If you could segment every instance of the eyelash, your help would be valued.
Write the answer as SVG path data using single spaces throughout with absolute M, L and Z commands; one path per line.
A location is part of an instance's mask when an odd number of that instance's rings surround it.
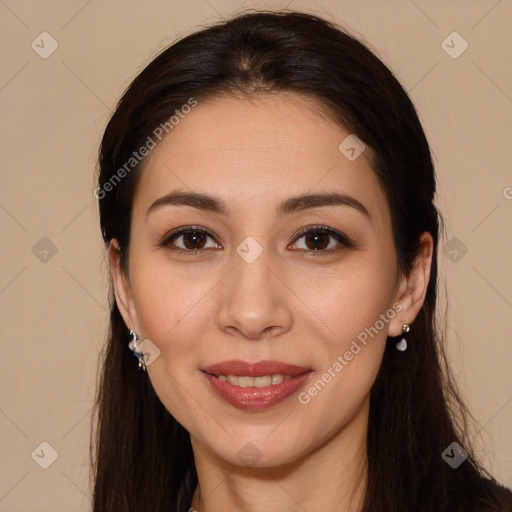
M 292 240 L 297 240 L 308 234 L 327 234 L 341 243 L 344 247 L 326 250 L 314 250 L 298 249 L 296 250 L 305 253 L 312 253 L 316 256 L 336 253 L 340 251 L 344 248 L 354 248 L 356 247 L 352 240 L 345 235 L 334 230 L 324 225 L 314 225 L 302 228 L 299 232 L 295 234 Z M 165 238 L 159 245 L 169 250 L 191 256 L 196 255 L 200 252 L 204 252 L 204 249 L 193 249 L 171 248 L 170 243 L 183 234 L 196 233 L 204 234 L 215 240 L 215 238 L 209 230 L 196 226 L 184 226 L 175 231 Z

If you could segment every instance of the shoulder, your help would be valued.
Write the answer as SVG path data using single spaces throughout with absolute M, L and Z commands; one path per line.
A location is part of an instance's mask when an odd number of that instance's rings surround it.
M 478 499 L 472 498 L 464 501 L 465 505 L 464 512 L 512 512 L 512 490 L 509 489 L 501 485 L 494 479 L 482 478 L 479 483 L 479 490 L 480 490 Z

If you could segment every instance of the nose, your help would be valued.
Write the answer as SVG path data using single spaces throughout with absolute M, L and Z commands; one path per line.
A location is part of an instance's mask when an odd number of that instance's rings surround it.
M 268 253 L 264 251 L 256 260 L 249 263 L 235 253 L 233 259 L 233 267 L 221 284 L 220 289 L 220 298 L 217 322 L 220 329 L 233 336 L 250 340 L 259 340 L 280 335 L 290 330 L 293 322 L 291 292 L 286 283 L 285 269 L 281 266 L 271 262 Z

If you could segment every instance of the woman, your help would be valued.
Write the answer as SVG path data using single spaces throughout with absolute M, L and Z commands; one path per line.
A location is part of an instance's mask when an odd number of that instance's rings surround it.
M 103 236 L 108 252 L 112 282 L 111 325 L 98 394 L 94 478 L 94 511 L 264 511 L 473 511 L 512 510 L 512 492 L 499 485 L 478 462 L 467 437 L 467 411 L 451 377 L 436 325 L 437 249 L 441 218 L 434 205 L 435 175 L 429 147 L 411 100 L 390 71 L 368 48 L 340 28 L 312 15 L 286 11 L 247 13 L 191 35 L 164 50 L 139 74 L 124 94 L 107 127 L 101 144 L 97 195 Z

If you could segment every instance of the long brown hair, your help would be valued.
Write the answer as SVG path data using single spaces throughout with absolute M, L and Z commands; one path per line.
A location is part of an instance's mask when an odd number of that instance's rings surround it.
M 468 434 L 468 411 L 456 387 L 442 346 L 443 335 L 436 320 L 438 237 L 444 222 L 434 204 L 436 180 L 430 149 L 413 104 L 395 77 L 367 46 L 336 25 L 318 17 L 288 10 L 249 12 L 189 35 L 164 50 L 135 78 L 122 97 L 105 130 L 99 154 L 98 198 L 102 233 L 106 245 L 115 237 L 120 245 L 122 270 L 127 274 L 132 201 L 144 160 L 125 166 L 159 126 L 190 100 L 240 93 L 250 97 L 262 92 L 295 92 L 315 99 L 325 106 L 331 118 L 362 140 L 372 156 L 372 166 L 387 197 L 392 217 L 393 235 L 400 270 L 407 276 L 419 249 L 418 239 L 425 230 L 434 237 L 434 253 L 426 298 L 409 335 L 407 352 L 397 352 L 389 343 L 371 393 L 367 442 L 368 482 L 363 511 L 417 512 L 468 511 L 512 503 L 512 494 L 498 484 L 475 457 Z M 160 402 L 146 373 L 138 371 L 134 355 L 127 349 L 128 331 L 110 290 L 110 327 L 102 361 L 95 412 L 96 430 L 91 430 L 91 476 L 94 480 L 94 512 L 187 512 L 198 480 L 189 435 Z M 440 455 L 455 441 L 467 451 L 469 457 L 455 470 Z

